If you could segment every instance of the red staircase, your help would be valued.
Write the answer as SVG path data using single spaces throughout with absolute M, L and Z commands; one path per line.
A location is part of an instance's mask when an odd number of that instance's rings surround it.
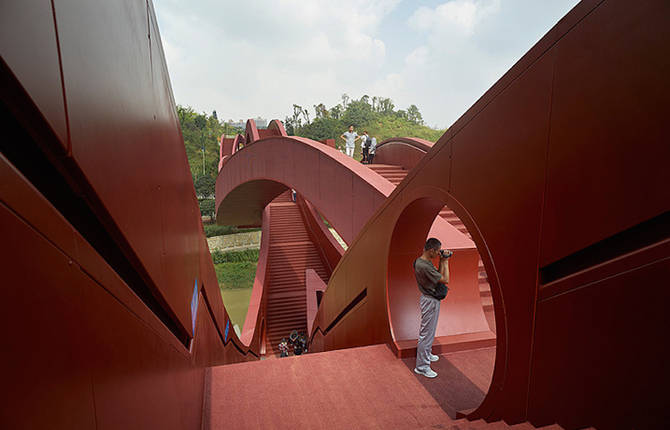
M 268 291 L 266 318 L 267 333 L 266 338 L 266 355 L 278 354 L 277 346 L 281 339 L 288 336 L 293 329 L 303 333 L 307 331 L 305 289 L 305 269 L 313 269 L 326 283 L 328 279 L 327 270 L 316 247 L 312 242 L 305 227 L 301 213 L 296 203 L 290 200 L 290 191 L 281 195 L 270 204 L 270 244 L 268 258 L 268 274 L 266 284 Z
M 482 261 L 480 256 L 479 261 L 479 285 L 480 295 L 484 312 L 491 329 L 495 334 L 496 330 L 492 298 L 487 275 Z M 388 180 L 396 186 L 406 177 L 409 172 L 404 167 L 400 166 L 380 164 L 370 164 L 368 167 Z M 457 215 L 446 206 L 438 214 L 445 220 L 472 239 L 471 235 L 463 223 Z
M 397 186 L 407 175 L 409 171 L 404 168 L 405 167 L 400 166 L 380 164 L 370 164 L 366 166 L 368 167 L 388 180 L 392 183 Z

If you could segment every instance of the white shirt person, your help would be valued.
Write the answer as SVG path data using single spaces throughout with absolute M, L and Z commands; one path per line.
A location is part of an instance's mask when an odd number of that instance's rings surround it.
M 353 157 L 355 145 L 355 143 L 360 137 L 354 130 L 353 125 L 350 125 L 348 131 L 339 136 L 345 141 L 346 155 Z

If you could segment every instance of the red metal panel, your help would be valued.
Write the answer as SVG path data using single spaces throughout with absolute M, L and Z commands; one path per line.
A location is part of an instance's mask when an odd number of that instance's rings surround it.
M 670 168 L 670 145 L 667 140 L 667 114 L 665 109 L 652 107 L 664 106 L 670 98 L 670 87 L 667 83 L 670 67 L 667 44 L 670 39 L 670 3 L 659 1 L 643 2 L 631 8 L 629 3 L 612 1 L 603 4 L 585 18 L 582 24 L 563 38 L 558 46 L 553 99 L 545 219 L 543 224 L 542 265 L 552 262 L 591 244 L 667 210 L 670 199 Z
M 268 257 L 270 249 L 270 230 L 271 212 L 267 206 L 263 212 L 263 216 L 259 256 L 249 306 L 242 329 L 241 339 L 242 343 L 248 346 L 258 355 L 260 355 L 263 320 L 265 320 L 265 316 L 267 297 L 267 289 L 265 288 L 265 283 L 268 272 Z
M 321 217 L 311 203 L 305 200 L 302 196 L 298 195 L 297 202 L 301 210 L 309 234 L 312 241 L 316 244 L 323 256 L 323 260 L 328 265 L 329 273 L 336 267 L 345 251 L 340 244 L 335 238 L 324 223 Z
M 0 153 L 0 200 L 10 207 L 30 225 L 39 227 L 49 225 L 49 240 L 69 255 L 73 256 L 77 254 L 75 233 L 72 227 L 66 224 L 62 215 L 55 210 L 37 191 L 9 162 L 4 156 Z
M 21 330 L 8 330 L 14 354 L 4 355 L 4 366 L 13 370 L 4 381 L 13 394 L 2 402 L 2 422 L 12 427 L 93 428 L 97 425 L 117 427 L 150 427 L 158 425 L 174 428 L 195 427 L 199 425 L 201 407 L 202 371 L 192 368 L 189 356 L 161 339 L 154 330 L 85 274 L 75 260 L 65 255 L 2 205 L 0 212 L 2 235 L 7 241 L 2 253 L 3 273 L 7 284 L 14 287 L 3 289 L 3 327 L 21 326 Z M 36 405 L 41 409 L 39 414 L 33 413 Z M 35 270 L 36 260 L 41 270 Z M 23 245 L 9 247 L 11 243 Z
M 197 212 L 192 183 L 174 111 L 173 102 L 155 26 L 144 1 L 75 4 L 58 0 L 54 2 L 58 25 L 71 131 L 73 156 L 134 251 L 185 329 L 191 331 L 189 303 L 198 269 L 198 249 Z M 150 40 L 151 26 L 156 37 Z
M 20 2 L 4 1 L 0 5 L 0 57 L 7 64 L 56 134 L 64 150 L 68 151 L 68 134 L 59 60 L 58 43 L 54 20 L 52 5 L 50 0 L 25 0 Z
M 418 138 L 390 138 L 377 145 L 374 160 L 374 164 L 384 164 L 402 166 L 408 170 L 412 170 L 419 163 L 424 156 L 433 146 L 433 142 Z
M 150 428 L 154 427 L 178 429 L 187 428 L 196 428 L 200 426 L 204 369 L 193 367 L 190 356 L 176 350 L 173 346 L 161 341 L 151 329 L 90 280 L 86 280 L 84 297 L 86 306 L 83 312 L 87 321 L 80 329 L 86 336 L 87 360 L 91 370 L 91 380 L 95 397 L 96 422 L 99 427 L 116 428 Z
M 0 203 L 0 234 L 3 238 L 0 250 L 0 264 L 2 277 L 0 324 L 3 328 L 5 347 L 1 360 L 4 392 L 11 395 L 4 395 L 0 408 L 0 420 L 4 428 L 96 429 L 94 402 L 87 362 L 87 344 L 84 332 L 87 322 L 80 313 L 88 304 L 84 297 L 86 287 L 78 281 L 75 273 L 79 270 L 70 264 L 71 260 L 21 220 L 4 204 Z
M 496 281 L 501 283 L 503 295 L 497 302 L 505 304 L 504 311 L 496 313 L 496 326 L 506 328 L 509 334 L 507 358 L 498 350 L 497 365 L 502 369 L 505 358 L 519 365 L 506 369 L 509 397 L 501 401 L 513 415 L 522 418 L 525 412 L 525 396 L 527 385 L 530 345 L 528 341 L 532 334 L 533 308 L 536 293 L 538 252 L 547 140 L 550 109 L 553 55 L 551 50 L 525 72 L 523 78 L 511 84 L 480 113 L 472 125 L 461 130 L 453 139 L 453 172 L 451 182 L 451 193 L 468 211 L 485 240 L 495 267 L 486 266 L 493 291 L 497 290 Z M 430 163 L 448 163 L 448 154 L 438 154 Z M 482 259 L 487 263 L 488 255 L 482 252 Z
M 588 426 L 599 428 L 664 428 L 670 418 L 667 406 L 667 366 L 664 359 L 668 352 L 665 331 L 670 324 L 667 308 L 670 296 L 666 280 L 670 278 L 670 240 L 643 252 L 654 254 L 648 255 L 633 268 L 626 267 L 629 260 L 635 260 L 636 254 L 590 270 L 597 271 L 612 269 L 619 273 L 605 277 L 601 274 L 594 283 L 589 279 L 576 284 L 569 290 L 545 299 L 538 303 L 529 404 L 529 419 L 537 425 L 552 423 L 559 417 L 558 422 L 565 428 L 580 428 Z

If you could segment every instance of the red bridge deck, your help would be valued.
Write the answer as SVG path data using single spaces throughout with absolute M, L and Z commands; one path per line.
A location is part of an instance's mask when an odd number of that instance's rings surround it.
M 488 389 L 495 356 L 495 348 L 488 348 L 444 355 L 432 366 L 439 374 L 438 378 L 431 380 L 413 373 L 414 359 L 398 360 L 386 344 L 285 358 L 252 362 L 215 367 L 208 372 L 207 396 L 204 419 L 206 428 L 256 429 L 289 428 L 347 429 L 362 428 L 404 429 L 423 428 L 451 428 L 452 423 L 461 424 L 458 428 L 468 428 L 476 423 L 456 419 L 456 412 L 477 407 Z

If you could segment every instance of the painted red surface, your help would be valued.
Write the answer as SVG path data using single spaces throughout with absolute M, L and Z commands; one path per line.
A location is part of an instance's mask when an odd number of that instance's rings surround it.
M 423 157 L 432 147 L 434 143 L 420 138 L 403 137 L 399 138 L 390 138 L 378 144 L 376 148 L 374 163 L 379 164 L 401 166 L 408 170 L 410 170 L 415 167 Z
M 200 428 L 205 365 L 257 359 L 226 327 L 228 322 L 202 229 L 151 2 L 79 4 L 34 1 L 3 5 L 0 30 L 0 101 L 3 129 L 15 136 L 15 148 L 0 155 L 0 229 L 3 239 L 0 251 L 2 307 L 0 320 L 8 330 L 7 344 L 14 354 L 3 354 L 5 392 L 0 407 L 0 421 L 2 428 Z M 175 329 L 173 333 L 126 282 L 105 257 L 95 234 L 85 231 L 94 221 L 100 222 L 119 251 Z M 29 148 L 42 153 L 57 173 L 30 174 L 30 167 L 39 161 Z M 194 337 L 191 305 L 196 279 L 199 287 Z M 92 218 L 76 221 L 80 203 L 89 208 Z M 74 202 L 64 192 L 51 189 L 58 183 L 73 190 Z M 35 180 L 47 174 L 48 181 Z
M 316 245 L 322 255 L 322 260 L 328 265 L 329 276 L 337 265 L 345 251 L 329 230 L 312 204 L 304 199 L 301 195 L 297 195 L 297 202 L 300 208 L 309 234 L 311 239 Z
M 267 291 L 264 287 L 267 276 L 267 262 L 269 250 L 270 230 L 271 215 L 267 206 L 263 213 L 260 250 L 249 306 L 242 329 L 241 338 L 242 343 L 249 346 L 260 356 L 264 341 L 263 339 L 265 315 L 267 300 Z
M 345 235 L 350 246 L 333 273 L 315 320 L 313 348 L 330 349 L 392 341 L 394 283 L 408 272 L 389 277 L 390 264 L 402 268 L 411 248 L 428 234 L 432 220 L 446 203 L 462 219 L 482 254 L 492 291 L 498 334 L 493 379 L 482 405 L 469 417 L 543 424 L 557 421 L 568 429 L 586 426 L 660 428 L 667 424 L 665 347 L 670 256 L 666 225 L 670 209 L 667 86 L 670 4 L 659 0 L 631 4 L 622 0 L 586 0 L 577 5 L 454 124 L 394 191 L 393 185 L 325 145 L 286 136 L 264 136 L 250 128 L 250 146 L 232 155 L 220 175 L 230 219 L 261 216 L 263 205 L 290 186 L 300 190 Z M 7 329 L 2 364 L 6 394 L 0 403 L 0 422 L 7 428 L 201 428 L 206 366 L 258 358 L 231 330 L 204 238 L 151 2 L 41 2 L 37 0 L 4 5 L 0 29 L 0 96 L 3 130 L 23 131 L 13 148 L 4 144 L 0 167 L 0 220 L 2 279 L 0 323 Z M 76 214 L 90 216 L 89 223 L 100 222 L 119 254 L 163 315 L 163 321 L 132 288 L 100 243 Z M 43 169 L 53 183 L 41 182 L 24 158 L 37 162 L 41 156 L 56 173 Z M 242 389 L 218 392 L 233 397 L 259 390 L 239 373 Z M 335 397 L 325 397 L 323 410 L 357 406 Z M 354 355 L 359 370 L 374 370 L 374 356 Z M 613 258 L 592 244 L 614 243 L 625 249 Z M 196 279 L 198 288 L 194 331 L 190 304 Z M 567 273 L 542 280 L 559 263 Z M 336 204 L 356 220 L 338 218 Z M 408 214 L 414 214 L 412 228 L 401 228 Z M 383 392 L 403 396 L 402 384 Z M 310 374 L 321 394 L 329 392 Z M 401 362 L 384 358 L 393 369 Z M 282 160 L 269 166 L 257 160 Z
M 305 293 L 307 324 L 307 333 L 312 333 L 313 324 L 318 308 L 317 291 L 320 295 L 324 292 L 327 286 L 326 284 L 313 269 L 306 269 L 305 274 L 306 284 Z
M 282 137 L 261 139 L 237 153 L 227 161 L 217 180 L 217 222 L 221 224 L 245 225 L 257 223 L 255 211 L 265 206 L 268 199 L 285 189 L 283 185 L 293 188 L 321 213 L 349 244 L 377 207 L 395 186 L 390 181 L 374 171 L 333 149 L 305 138 Z M 398 350 L 410 350 L 402 341 L 417 339 L 421 312 L 417 304 L 420 296 L 412 270 L 412 263 L 420 254 L 426 237 L 433 236 L 441 240 L 444 246 L 455 251 L 456 255 L 450 264 L 451 272 L 450 284 L 452 292 L 438 323 L 437 333 L 445 347 L 463 343 L 463 335 L 473 335 L 480 346 L 489 346 L 495 343 L 495 334 L 491 332 L 482 307 L 478 279 L 477 253 L 473 242 L 456 228 L 437 215 L 443 203 L 430 219 L 428 230 L 412 237 L 412 240 L 394 247 L 393 263 L 389 265 L 388 286 L 388 312 L 374 316 L 380 320 L 376 324 L 385 324 L 387 332 L 383 342 L 394 342 Z M 406 216 L 400 230 L 418 232 L 415 213 Z M 331 195 L 336 185 L 350 180 L 359 187 L 352 193 L 344 188 L 338 196 Z M 355 270 L 364 270 L 370 258 L 361 258 Z M 330 244 L 317 236 L 316 241 L 327 251 Z M 251 120 L 247 125 L 253 130 Z
M 429 380 L 413 373 L 413 363 L 397 359 L 385 344 L 250 363 L 214 367 L 210 371 L 205 395 L 207 399 L 204 415 L 205 428 L 260 429 L 265 428 L 354 429 L 371 429 L 458 428 L 480 428 L 477 424 L 456 417 L 456 411 L 476 406 L 484 395 L 491 377 L 491 366 L 495 353 L 491 349 L 444 355 L 434 366 L 443 377 Z M 502 422 L 490 428 L 510 428 Z
M 334 272 L 317 317 L 319 328 L 328 327 L 364 288 L 368 296 L 351 310 L 325 335 L 315 332 L 315 342 L 325 349 L 389 341 L 383 325 L 378 323 L 387 310 L 384 291 L 396 248 L 410 239 L 424 236 L 438 205 L 415 218 L 416 230 L 404 230 L 396 237 L 392 234 L 402 212 L 421 199 L 432 199 L 449 206 L 462 219 L 480 249 L 492 289 L 498 335 L 495 374 L 490 392 L 473 417 L 519 421 L 528 416 L 540 425 L 552 417 L 569 427 L 613 422 L 643 410 L 647 425 L 662 418 L 663 383 L 622 391 L 618 375 L 622 368 L 632 372 L 629 380 L 649 380 L 668 373 L 656 359 L 666 348 L 650 339 L 663 339 L 666 317 L 656 304 L 668 301 L 668 289 L 662 286 L 669 255 L 660 249 L 642 259 L 634 249 L 619 258 L 634 261 L 627 272 L 615 263 L 611 276 L 602 274 L 599 264 L 580 270 L 592 273 L 592 281 L 574 282 L 574 274 L 554 282 L 569 283 L 558 295 L 541 299 L 540 271 L 553 262 L 643 220 L 660 216 L 670 210 L 669 171 L 670 148 L 659 136 L 668 134 L 662 124 L 668 111 L 657 108 L 657 98 L 670 92 L 660 74 L 670 72 L 670 65 L 662 52 L 668 44 L 668 4 L 655 1 L 628 13 L 625 1 L 581 2 L 443 135 L 361 232 Z M 623 117 L 643 127 L 645 138 L 632 138 L 621 126 Z M 368 260 L 364 271 L 360 262 L 373 253 L 390 253 L 387 261 Z M 622 353 L 633 345 L 652 350 L 651 355 Z M 644 295 L 652 301 L 640 298 L 631 303 L 624 292 Z M 630 342 L 634 332 L 643 342 Z M 659 244 L 666 233 L 655 232 Z M 625 201 L 626 211 L 616 204 Z M 602 377 L 588 376 L 594 371 Z

